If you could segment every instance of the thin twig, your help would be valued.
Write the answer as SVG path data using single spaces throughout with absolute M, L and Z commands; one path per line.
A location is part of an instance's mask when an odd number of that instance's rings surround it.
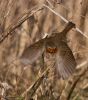
M 23 92 L 21 96 L 24 97 L 25 97 L 26 93 L 28 97 L 26 98 L 29 100 L 31 99 L 29 98 L 32 98 L 38 88 L 47 74 L 50 68 L 49 66 L 43 73 L 34 83 L 35 84 L 32 84 L 24 93 Z
M 73 80 L 72 82 L 70 79 L 66 85 L 65 89 L 63 90 L 61 96 L 60 95 L 60 100 L 70 100 L 72 94 L 75 88 L 82 76 L 84 76 L 87 71 L 88 71 L 88 67 L 87 67 L 83 70 L 82 71 L 80 74 L 80 75 L 77 76 L 77 75 L 72 78 Z
M 1 44 L 13 31 L 17 28 L 24 22 L 32 16 L 33 14 L 42 9 L 42 6 L 38 6 L 36 7 L 31 11 L 30 11 L 25 14 L 24 13 L 24 17 L 23 15 L 21 19 L 20 18 L 17 24 L 13 25 L 10 26 L 5 32 L 6 35 L 4 36 L 3 37 L 0 41 Z M 36 9 L 36 10 L 35 11 L 35 9 Z
M 24 14 L 23 18 L 22 16 L 23 19 L 20 19 L 17 24 L 16 24 L 12 26 L 11 24 L 10 28 L 7 29 L 7 31 L 5 31 L 6 34 L 0 41 L 1 44 L 10 34 L 24 22 L 28 19 L 35 13 L 43 8 L 43 7 L 44 6 L 45 7 L 47 8 L 56 15 L 61 18 L 64 22 L 68 23 L 69 21 L 66 19 L 61 15 L 55 11 L 51 8 L 44 4 L 43 5 L 43 6 L 37 6 L 36 8 L 35 6 L 36 10 L 34 8 L 33 11 L 34 9 L 33 13 L 32 11 L 27 12 L 29 13 Z M 77 28 L 75 28 L 77 32 L 81 33 L 82 35 L 88 39 L 88 36 L 82 32 L 79 28 L 75 27 Z M 37 8 L 37 7 L 38 7 L 39 8 Z
M 46 0 L 47 3 L 53 8 L 54 8 L 53 4 L 48 0 Z
M 56 15 L 61 18 L 64 22 L 68 23 L 69 21 L 61 15 L 51 8 L 44 4 L 42 5 L 47 8 Z M 80 33 L 85 37 L 88 39 L 88 36 L 82 32 L 79 28 L 76 27 L 75 30 Z
M 44 4 L 42 5 L 47 8 L 56 15 L 61 18 L 64 22 L 68 23 L 69 21 L 62 16 L 51 8 Z
M 88 71 L 88 67 L 84 69 L 78 77 L 77 77 L 72 85 L 72 86 L 68 95 L 67 100 L 70 100 L 70 98 L 77 84 L 83 75 L 86 75 L 84 74 Z

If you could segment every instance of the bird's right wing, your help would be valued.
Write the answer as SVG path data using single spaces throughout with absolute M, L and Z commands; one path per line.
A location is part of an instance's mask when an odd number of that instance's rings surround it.
M 40 40 L 32 45 L 31 45 L 27 48 L 25 49 L 23 53 L 19 58 L 22 63 L 26 65 L 27 64 L 31 64 L 35 61 L 41 56 L 44 51 L 45 47 L 45 42 L 43 38 L 42 40 Z

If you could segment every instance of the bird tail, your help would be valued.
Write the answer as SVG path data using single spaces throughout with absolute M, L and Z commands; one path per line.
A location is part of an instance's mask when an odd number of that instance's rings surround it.
M 61 33 L 63 34 L 64 38 L 68 32 L 73 28 L 75 28 L 75 24 L 71 22 L 68 22 L 68 23 L 62 32 Z

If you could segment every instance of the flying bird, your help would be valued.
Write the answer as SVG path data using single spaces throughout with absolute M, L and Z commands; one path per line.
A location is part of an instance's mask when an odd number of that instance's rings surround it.
M 71 22 L 69 22 L 66 26 L 62 32 L 58 33 L 56 33 L 52 35 L 49 37 L 44 38 L 40 40 L 37 42 L 36 42 L 28 47 L 28 48 L 25 49 L 23 53 L 20 57 L 20 61 L 24 64 L 31 64 L 37 60 L 43 53 L 45 50 L 48 53 L 53 54 L 51 53 L 55 54 L 56 58 L 55 56 L 55 62 L 56 62 L 55 66 L 57 70 L 57 74 L 58 72 L 59 74 L 63 79 L 67 79 L 68 77 L 72 75 L 75 70 L 76 66 L 76 62 L 74 57 L 72 51 L 66 42 L 66 36 L 68 31 L 75 27 L 75 24 Z

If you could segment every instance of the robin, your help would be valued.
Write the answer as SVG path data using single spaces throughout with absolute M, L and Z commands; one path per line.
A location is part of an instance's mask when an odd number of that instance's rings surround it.
M 76 67 L 76 63 L 75 59 L 71 50 L 66 42 L 66 35 L 69 30 L 74 27 L 75 27 L 75 24 L 71 22 L 70 21 L 62 32 L 53 34 L 52 36 L 48 37 L 45 38 L 40 40 L 32 45 L 25 49 L 21 57 L 20 56 L 20 61 L 25 64 L 31 64 L 35 61 L 41 56 L 44 51 L 46 51 L 46 52 L 51 54 L 55 54 L 56 57 L 55 58 L 56 62 L 55 60 L 56 64 L 55 66 L 57 70 L 57 71 L 60 75 L 61 77 L 65 79 L 69 77 L 74 72 Z

